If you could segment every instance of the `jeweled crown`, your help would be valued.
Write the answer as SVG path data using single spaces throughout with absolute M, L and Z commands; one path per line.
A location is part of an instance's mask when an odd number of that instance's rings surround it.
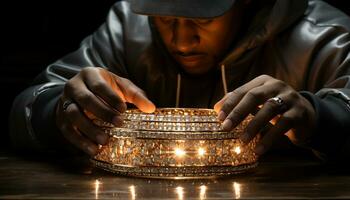
M 254 168 L 257 164 L 257 157 L 253 150 L 259 138 L 255 137 L 249 144 L 243 144 L 238 138 L 252 117 L 249 116 L 231 132 L 223 132 L 221 126 L 221 122 L 217 119 L 217 115 L 215 111 L 210 109 L 192 109 L 165 108 L 161 109 L 157 109 L 154 113 L 148 114 L 135 109 L 126 111 L 124 115 L 124 124 L 120 127 L 114 127 L 112 124 L 96 121 L 97 125 L 101 126 L 111 137 L 108 144 L 102 147 L 100 153 L 92 159 L 93 163 L 98 167 L 116 173 L 124 175 L 159 178 L 198 178 L 230 175 L 243 172 L 249 169 Z

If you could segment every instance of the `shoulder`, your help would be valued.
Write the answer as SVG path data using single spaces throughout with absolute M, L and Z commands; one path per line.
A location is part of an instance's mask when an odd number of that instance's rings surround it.
M 341 11 L 333 7 L 325 2 L 318 0 L 309 0 L 308 8 L 305 13 L 294 25 L 289 28 L 276 38 L 278 42 L 283 42 L 286 48 L 286 52 L 292 53 L 295 52 L 304 52 L 308 55 L 313 56 L 310 54 L 318 52 L 329 44 L 334 42 L 339 43 L 345 43 L 350 40 L 350 17 Z M 330 48 L 326 48 L 329 53 Z M 331 44 L 331 48 L 335 47 Z
M 312 23 L 314 26 L 319 27 L 331 27 L 343 29 L 348 32 L 350 31 L 350 17 L 338 9 L 330 5 L 323 1 L 319 0 L 310 0 L 308 8 L 303 19 L 306 22 Z
M 140 57 L 145 49 L 151 44 L 152 40 L 152 33 L 150 27 L 149 20 L 148 16 L 136 14 L 131 10 L 129 1 L 124 0 L 123 1 L 119 1 L 113 5 L 111 9 L 107 18 L 107 26 L 109 31 L 108 35 L 112 38 L 119 37 L 119 42 L 123 47 L 124 53 L 124 57 L 128 66 L 135 66 Z

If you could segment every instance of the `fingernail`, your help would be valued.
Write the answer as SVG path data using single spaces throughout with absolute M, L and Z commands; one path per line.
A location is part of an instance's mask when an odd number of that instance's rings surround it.
M 153 113 L 156 109 L 155 105 L 151 102 L 150 101 L 148 105 L 144 105 L 146 106 L 142 109 L 144 109 L 143 112 L 148 113 Z
M 123 123 L 123 117 L 121 116 L 115 116 L 112 121 L 115 126 L 121 126 Z
M 263 145 L 259 144 L 260 145 L 257 145 L 255 149 L 255 153 L 259 155 L 263 154 L 265 150 L 265 147 Z
M 121 103 L 117 104 L 117 106 L 118 109 L 117 110 L 122 113 L 124 113 L 126 111 L 127 107 L 125 103 Z
M 108 136 L 105 134 L 100 134 L 96 136 L 97 140 L 98 143 L 103 145 L 107 143 L 108 139 Z
M 218 119 L 221 121 L 224 121 L 226 117 L 226 116 L 225 112 L 221 111 L 220 111 L 218 115 Z
M 228 119 L 227 119 L 223 122 L 222 127 L 222 129 L 225 131 L 230 131 L 232 128 L 232 121 Z

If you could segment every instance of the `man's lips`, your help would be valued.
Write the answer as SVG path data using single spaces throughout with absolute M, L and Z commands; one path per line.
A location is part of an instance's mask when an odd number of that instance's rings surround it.
M 203 54 L 197 54 L 187 55 L 183 55 L 175 54 L 175 56 L 176 60 L 177 60 L 182 63 L 194 63 L 198 62 L 203 59 L 205 55 Z

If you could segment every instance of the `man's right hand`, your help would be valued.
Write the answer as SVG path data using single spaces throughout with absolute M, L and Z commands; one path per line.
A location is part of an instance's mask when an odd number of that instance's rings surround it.
M 127 108 L 125 102 L 132 103 L 142 111 L 149 113 L 154 112 L 155 106 L 146 96 L 144 92 L 127 79 L 118 76 L 102 68 L 92 67 L 87 67 L 67 82 L 64 88 L 64 91 L 58 104 L 56 112 L 56 124 L 61 131 L 65 138 L 77 147 L 92 156 L 98 154 L 98 144 L 103 145 L 107 143 L 109 136 L 99 127 L 92 122 L 91 116 L 95 117 L 118 126 L 122 125 L 123 119 L 121 115 Z M 73 102 L 65 105 L 64 102 Z

